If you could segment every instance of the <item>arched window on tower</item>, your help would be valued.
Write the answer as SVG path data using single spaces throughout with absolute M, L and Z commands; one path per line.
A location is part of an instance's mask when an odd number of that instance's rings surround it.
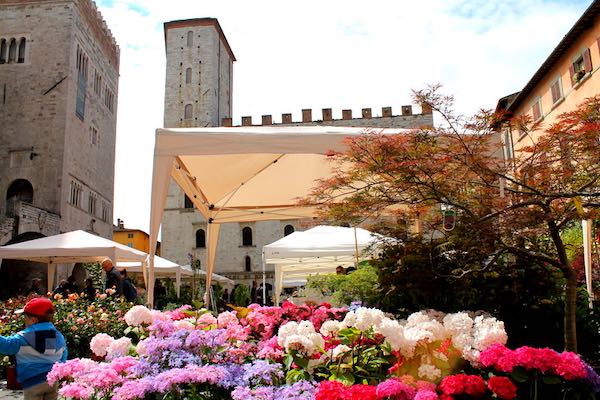
M 26 44 L 26 40 L 23 36 L 20 40 L 18 52 L 18 63 L 24 63 L 25 57 Z
M 252 268 L 251 267 L 251 258 L 250 256 L 246 256 L 245 259 L 245 271 L 247 272 L 251 272 Z
M 0 41 L 0 64 L 5 64 L 7 60 L 7 44 L 6 39 L 2 38 Z
M 295 229 L 291 224 L 290 226 L 289 224 L 284 227 L 284 236 L 287 236 L 295 231 Z
M 6 198 L 6 210 L 5 212 L 8 217 L 12 217 L 15 216 L 16 206 L 19 201 L 31 204 L 33 203 L 33 188 L 30 182 L 24 179 L 17 179 L 10 185 L 7 191 Z
M 192 83 L 192 70 L 191 68 L 187 68 L 186 70 L 185 77 L 185 83 L 188 84 Z
M 184 119 L 192 119 L 192 110 L 193 112 L 192 104 L 186 104 L 184 110 Z
M 192 47 L 193 45 L 193 31 L 188 31 L 187 34 L 187 47 Z
M 16 61 L 16 57 L 17 49 L 16 41 L 13 37 L 10 41 L 8 56 L 8 63 L 11 63 Z
M 252 234 L 252 229 L 249 227 L 244 227 L 242 230 L 242 245 L 245 246 L 251 246 L 253 245 Z
M 184 195 L 184 208 L 189 209 L 190 209 L 194 208 L 193 202 L 191 200 L 185 193 Z
M 196 232 L 196 248 L 205 248 L 206 246 L 206 234 L 204 230 L 202 229 L 198 229 Z

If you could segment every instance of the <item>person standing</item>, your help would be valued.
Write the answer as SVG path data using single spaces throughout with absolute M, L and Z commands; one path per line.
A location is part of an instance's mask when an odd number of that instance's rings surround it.
M 66 361 L 68 353 L 64 336 L 53 325 L 54 310 L 52 302 L 48 299 L 43 297 L 31 299 L 24 308 L 15 312 L 24 314 L 25 320 L 25 329 L 11 336 L 0 336 L 0 354 L 16 356 L 16 366 L 17 378 L 24 388 L 24 400 L 57 400 L 57 386 L 50 386 L 47 382 L 47 375 L 55 363 Z
M 91 302 L 95 301 L 96 297 L 97 290 L 94 286 L 94 282 L 91 278 L 87 278 L 85 281 L 86 286 L 85 287 L 83 291 L 83 292 L 89 301 Z
M 135 286 L 131 280 L 127 275 L 127 271 L 123 268 L 120 272 L 122 280 L 123 294 L 125 298 L 128 302 L 135 302 L 137 298 L 137 290 Z
M 123 294 L 123 288 L 121 275 L 119 271 L 114 267 L 113 262 L 110 258 L 105 258 L 101 264 L 102 268 L 106 274 L 105 287 L 106 290 L 111 289 L 115 289 L 115 295 L 119 296 Z
M 36 294 L 41 295 L 45 294 L 46 291 L 42 288 L 41 283 L 41 279 L 37 278 L 32 279 L 32 283 L 31 287 L 29 291 L 29 294 Z

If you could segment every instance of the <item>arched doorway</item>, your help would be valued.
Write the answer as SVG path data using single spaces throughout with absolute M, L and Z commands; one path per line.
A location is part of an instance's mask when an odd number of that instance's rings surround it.
M 34 192 L 33 191 L 33 187 L 30 182 L 24 179 L 18 179 L 13 181 L 9 187 L 6 194 L 6 209 L 5 214 L 9 217 L 15 217 L 15 212 L 16 204 L 20 201 L 32 204 Z
M 43 288 L 47 288 L 47 265 L 44 263 L 33 262 L 22 260 L 17 260 L 3 259 L 0 265 L 0 298 L 4 299 L 21 294 L 27 295 L 33 279 L 37 278 L 41 280 L 41 284 Z M 45 235 L 35 232 L 25 232 L 13 238 L 6 245 L 18 243 L 45 237 Z

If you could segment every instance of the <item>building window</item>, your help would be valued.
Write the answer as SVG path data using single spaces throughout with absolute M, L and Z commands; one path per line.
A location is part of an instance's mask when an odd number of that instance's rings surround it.
M 102 207 L 102 215 L 101 217 L 103 221 L 108 222 L 110 217 L 109 209 L 107 204 L 103 202 Z
M 14 63 L 16 59 L 16 54 L 17 50 L 16 39 L 12 38 L 10 41 L 8 55 L 8 63 Z
M 102 77 L 100 73 L 96 70 L 94 76 L 94 82 L 93 87 L 94 91 L 97 96 L 101 96 L 102 92 Z
M 192 83 L 192 70 L 191 68 L 187 68 L 186 70 L 185 77 L 185 83 L 188 84 Z
M 20 40 L 18 54 L 18 58 L 17 62 L 20 63 L 24 63 L 25 57 L 26 44 L 26 40 L 23 36 Z
M 70 188 L 70 203 L 75 206 L 80 207 L 81 203 L 82 187 L 81 185 L 74 181 L 71 181 Z
M 84 120 L 85 108 L 86 94 L 87 78 L 88 58 L 78 44 L 77 49 L 77 56 L 76 65 L 78 74 L 76 105 L 76 114 L 82 121 Z
M 189 197 L 185 194 L 184 195 L 184 208 L 189 209 L 193 209 L 194 207 L 193 203 Z
M 128 242 L 127 245 L 128 247 L 133 248 L 133 243 L 132 242 Z
M 244 227 L 242 230 L 242 245 L 245 246 L 251 246 L 253 245 L 252 234 L 252 229 L 249 227 Z
M 90 128 L 90 136 L 91 144 L 93 145 L 97 145 L 98 143 L 98 132 L 96 128 L 92 126 Z
M 246 272 L 250 272 L 252 271 L 251 264 L 251 257 L 249 256 L 245 256 L 245 270 Z
M 532 118 L 534 123 L 537 122 L 542 119 L 542 115 L 541 98 L 537 97 L 533 104 L 531 108 L 532 110 Z
M 133 233 L 128 233 L 128 238 L 130 239 L 134 237 Z
M 592 67 L 590 50 L 588 48 L 574 60 L 572 64 L 569 68 L 572 86 L 573 86 L 582 80 L 586 75 L 592 71 Z
M 6 54 L 7 48 L 7 44 L 6 39 L 2 38 L 1 40 L 0 38 L 0 64 L 5 64 L 7 59 Z
M 193 45 L 193 31 L 188 31 L 187 34 L 187 47 L 192 47 Z
M 561 78 L 560 75 L 556 80 L 551 86 L 551 92 L 553 104 L 555 104 L 563 98 L 563 94 Z
M 206 234 L 204 230 L 202 229 L 198 229 L 196 232 L 196 248 L 205 248 L 206 246 Z
M 184 110 L 184 119 L 191 119 L 192 117 L 192 104 L 186 104 Z
M 291 225 L 286 225 L 284 228 L 284 236 L 287 236 L 295 231 L 294 227 Z
M 88 203 L 88 212 L 93 215 L 97 214 L 96 213 L 96 210 L 97 196 L 93 193 L 91 191 L 89 196 Z
M 512 134 L 511 130 L 508 127 L 503 130 L 503 146 L 505 159 L 506 161 L 511 160 L 514 156 L 512 138 Z

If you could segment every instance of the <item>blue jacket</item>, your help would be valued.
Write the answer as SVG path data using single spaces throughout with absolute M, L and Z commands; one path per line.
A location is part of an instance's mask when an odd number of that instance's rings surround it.
M 49 322 L 43 322 L 32 325 L 21 331 L 8 337 L 0 336 L 0 354 L 11 355 L 16 355 L 16 363 L 17 379 L 22 385 L 24 389 L 41 383 L 46 382 L 46 376 L 56 362 L 64 362 L 67 358 L 67 353 L 66 342 L 63 335 Z

